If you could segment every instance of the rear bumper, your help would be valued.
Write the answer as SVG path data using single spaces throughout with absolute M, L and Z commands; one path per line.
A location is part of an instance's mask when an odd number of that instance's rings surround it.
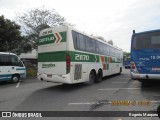
M 52 75 L 49 77 L 48 78 L 47 74 L 37 74 L 37 76 L 38 80 L 50 82 L 61 83 L 73 84 L 72 83 L 72 82 L 70 78 L 70 74 L 62 75 Z
M 136 74 L 132 72 L 131 73 L 131 78 L 134 79 L 160 79 L 160 74 Z

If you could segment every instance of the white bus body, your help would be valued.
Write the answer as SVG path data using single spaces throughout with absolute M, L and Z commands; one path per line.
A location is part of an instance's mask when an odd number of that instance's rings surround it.
M 73 84 L 75 83 L 86 82 L 92 83 L 96 81 L 100 82 L 103 76 L 112 75 L 112 74 L 121 73 L 122 70 L 123 54 L 122 50 L 114 47 L 110 45 L 103 41 L 94 38 L 67 26 L 57 26 L 59 27 L 45 29 L 40 32 L 38 50 L 38 71 L 37 76 L 39 80 L 54 82 Z
M 0 81 L 10 81 L 17 82 L 21 79 L 24 79 L 26 76 L 26 69 L 22 62 L 18 57 L 16 54 L 4 52 L 0 52 Z

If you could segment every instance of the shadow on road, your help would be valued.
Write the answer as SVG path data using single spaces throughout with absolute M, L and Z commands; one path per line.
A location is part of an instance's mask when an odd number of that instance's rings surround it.
M 0 87 L 1 86 L 7 85 L 16 84 L 10 81 L 1 81 L 0 83 Z
M 85 87 L 90 86 L 84 83 L 79 83 L 77 84 L 62 84 L 57 86 L 49 87 L 42 90 L 52 91 L 56 91 L 59 92 L 57 91 L 62 92 L 67 92 L 76 90 L 81 89 Z
M 87 96 L 89 94 L 87 90 L 86 91 L 81 93 L 82 90 L 85 91 L 84 88 L 88 89 L 89 87 L 90 86 L 81 83 L 81 84 L 70 85 L 66 84 L 59 85 L 45 88 L 38 90 L 32 93 L 21 103 L 14 109 L 17 110 L 23 111 L 27 110 L 29 111 L 31 110 L 35 110 L 44 111 L 48 110 L 50 111 L 63 110 L 63 107 L 67 105 L 69 102 L 74 100 L 78 98 Z

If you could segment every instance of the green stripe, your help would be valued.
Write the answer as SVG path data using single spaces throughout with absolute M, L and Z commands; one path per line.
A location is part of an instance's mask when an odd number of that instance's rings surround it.
M 38 45 L 52 44 L 55 43 L 56 39 L 56 36 L 54 34 L 50 34 L 48 35 L 47 35 L 39 37 L 39 38 L 38 42 L 39 40 Z M 66 42 L 66 32 L 59 32 L 59 33 L 62 38 L 63 39 L 59 42 Z
M 67 36 L 66 32 L 62 32 L 58 33 L 60 34 L 62 38 L 61 42 L 66 42 L 66 36 Z
M 66 60 L 66 54 L 69 54 L 70 56 L 71 61 L 74 62 L 100 62 L 100 58 L 99 57 L 100 55 L 91 54 L 79 52 L 67 51 L 57 51 L 55 52 L 50 52 L 42 53 L 38 53 L 38 62 L 65 62 Z M 110 63 L 119 63 L 121 62 L 116 62 L 115 59 L 116 58 L 110 58 Z M 105 62 L 107 63 L 109 58 L 110 57 L 105 57 Z
M 59 51 L 57 52 L 52 52 L 42 53 L 38 53 L 38 62 L 61 62 L 66 61 L 66 52 L 64 51 Z
M 2 77 L 11 77 L 13 75 L 11 74 L 2 74 L 4 75 L 0 75 L 0 80 L 1 78 Z
M 27 70 L 24 68 L 18 68 L 15 70 Z

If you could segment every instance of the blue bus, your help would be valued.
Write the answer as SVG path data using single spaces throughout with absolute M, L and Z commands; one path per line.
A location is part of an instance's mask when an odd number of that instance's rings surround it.
M 126 57 L 124 57 L 123 64 L 123 66 L 126 68 L 124 69 L 129 69 L 130 67 L 130 54 Z
M 160 79 L 160 30 L 155 30 L 138 33 L 137 32 L 136 34 L 134 29 L 133 32 L 131 43 L 131 59 L 130 63 L 131 79 L 136 79 L 142 81 L 146 80 L 147 79 Z

